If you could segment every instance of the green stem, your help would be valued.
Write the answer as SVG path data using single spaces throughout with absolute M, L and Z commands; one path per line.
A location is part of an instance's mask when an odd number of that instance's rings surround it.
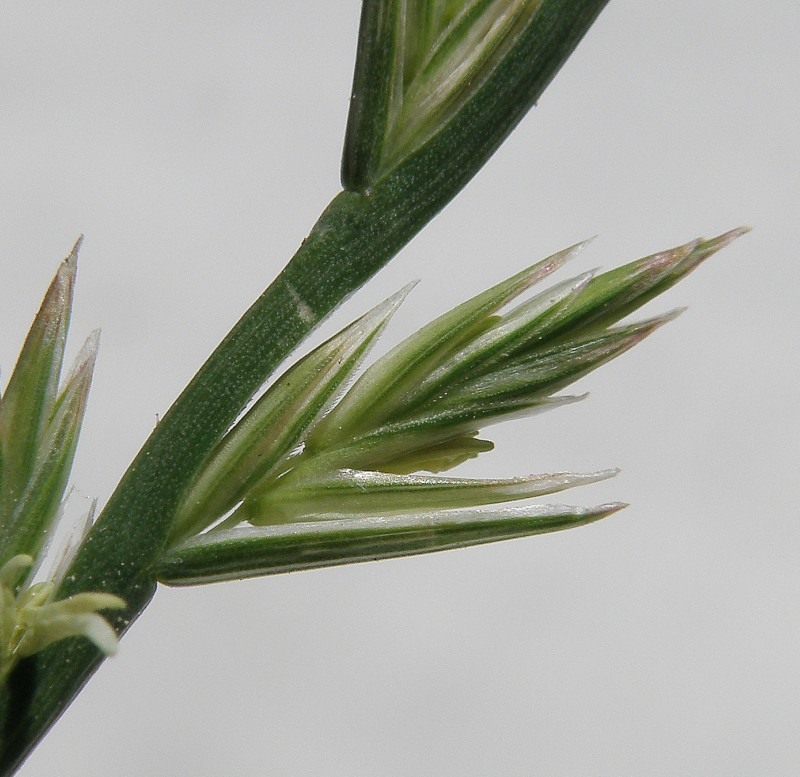
M 75 560 L 58 594 L 59 598 L 81 591 L 106 591 L 123 597 L 130 608 L 112 622 L 123 632 L 151 600 L 156 586 L 154 568 L 162 552 L 179 500 L 215 444 L 272 371 L 319 321 L 386 263 L 465 186 L 534 103 L 603 8 L 608 0 L 545 0 L 524 39 L 453 122 L 366 193 L 342 192 L 331 202 L 296 255 L 217 348 L 154 431 L 126 473 Z M 20 662 L 0 695 L 0 775 L 12 774 L 91 676 L 103 657 L 87 640 L 68 639 Z

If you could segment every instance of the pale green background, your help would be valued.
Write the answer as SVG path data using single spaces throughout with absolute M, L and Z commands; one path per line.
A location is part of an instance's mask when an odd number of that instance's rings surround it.
M 576 503 L 628 500 L 632 507 L 603 523 L 573 532 L 434 556 L 186 590 L 164 590 L 22 771 L 26 777 L 113 777 L 311 775 L 330 777 L 673 777 L 677 775 L 790 775 L 800 761 L 800 666 L 797 359 L 800 178 L 798 119 L 800 4 L 789 2 L 619 0 L 612 2 L 535 110 L 466 191 L 327 326 L 340 325 L 414 277 L 423 279 L 392 329 L 396 337 L 526 264 L 587 236 L 601 234 L 573 270 L 612 264 L 748 222 L 756 230 L 648 309 L 652 313 L 688 303 L 690 311 L 638 349 L 580 384 L 593 395 L 582 405 L 496 431 L 498 450 L 471 470 L 489 475 L 621 466 L 620 478 L 567 495 Z M 8 1 L 0 9 L 0 358 L 7 374 L 48 279 L 78 233 L 85 232 L 71 348 L 96 325 L 103 328 L 100 360 L 74 479 L 80 493 L 105 498 L 149 431 L 212 347 L 280 268 L 335 192 L 359 10 L 357 0 L 304 2 Z

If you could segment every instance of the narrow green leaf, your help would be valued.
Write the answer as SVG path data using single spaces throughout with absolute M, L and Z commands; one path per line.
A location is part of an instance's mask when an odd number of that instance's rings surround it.
M 537 497 L 606 479 L 616 474 L 616 469 L 586 474 L 560 473 L 503 479 L 478 479 L 417 475 L 400 475 L 388 473 L 348 469 L 336 471 L 316 479 L 309 478 L 301 468 L 291 472 L 273 487 L 249 495 L 237 512 L 239 519 L 257 525 L 326 518 L 330 514 L 360 515 L 394 511 L 406 513 L 471 507 Z
M 683 310 L 679 309 L 649 320 L 604 331 L 600 334 L 580 337 L 512 360 L 508 366 L 452 387 L 433 407 L 458 406 L 465 402 L 469 403 L 513 401 L 534 401 L 554 394 L 633 347 L 660 327 L 676 318 Z
M 18 497 L 3 528 L 0 555 L 0 563 L 20 553 L 27 553 L 35 558 L 46 541 L 58 513 L 68 480 L 84 415 L 97 353 L 98 334 L 96 331 L 86 342 L 78 356 L 72 371 L 54 405 L 41 434 L 32 471 L 23 491 Z
M 539 333 L 546 328 L 549 322 L 581 292 L 592 278 L 594 273 L 586 273 L 580 276 L 557 284 L 505 314 L 492 326 L 456 352 L 440 366 L 432 371 L 419 385 L 418 397 L 430 397 L 443 392 L 466 376 L 474 377 L 486 374 L 507 363 L 512 356 L 532 342 L 538 342 Z
M 3 473 L 1 514 L 9 515 L 15 503 L 27 486 L 40 453 L 40 445 L 45 426 L 55 404 L 71 310 L 78 251 L 81 242 L 80 238 L 59 268 L 46 294 L 29 332 L 3 398 L 0 420 L 0 443 L 2 447 Z
M 263 527 L 250 527 L 207 533 L 194 538 L 173 549 L 160 559 L 157 572 L 160 580 L 168 585 L 188 585 L 303 570 L 435 552 L 568 529 L 597 521 L 623 508 L 622 502 L 588 508 L 554 505 L 543 505 L 487 510 L 464 510 L 442 511 L 412 515 L 378 515 L 366 518 L 339 517 L 331 520 Z
M 393 102 L 392 97 L 402 86 L 397 79 L 402 77 L 400 54 L 402 49 L 400 19 L 403 0 L 363 0 L 353 86 L 342 163 L 342 180 L 345 187 L 361 191 L 378 177 L 380 161 L 384 151 L 385 138 Z

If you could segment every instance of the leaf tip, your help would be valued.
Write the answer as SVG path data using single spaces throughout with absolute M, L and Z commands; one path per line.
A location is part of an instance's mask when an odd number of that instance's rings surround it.
M 743 225 L 712 238 L 699 241 L 700 245 L 698 246 L 704 253 L 704 258 L 720 250 L 736 240 L 752 231 L 751 226 Z
M 631 505 L 625 502 L 617 501 L 618 502 L 603 503 L 594 509 L 604 517 L 608 516 L 626 508 Z

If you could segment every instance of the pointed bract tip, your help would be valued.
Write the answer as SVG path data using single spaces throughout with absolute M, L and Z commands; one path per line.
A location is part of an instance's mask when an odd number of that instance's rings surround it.
M 76 357 L 71 370 L 70 375 L 65 383 L 69 383 L 80 373 L 87 373 L 92 374 L 99 349 L 100 330 L 96 328 L 87 338 Z
M 711 253 L 718 251 L 749 232 L 753 229 L 748 226 L 744 225 L 728 231 L 708 240 L 699 240 L 699 247 L 704 251 Z
M 641 268 L 648 270 L 659 270 L 669 268 L 674 268 L 679 265 L 692 255 L 702 245 L 702 240 L 698 238 L 679 246 L 652 254 L 641 261 Z
M 606 516 L 612 514 L 628 507 L 630 503 L 620 502 L 613 502 L 609 503 L 605 503 L 598 506 L 594 509 L 602 513 Z
M 371 322 L 377 320 L 390 318 L 396 311 L 419 282 L 419 280 L 414 280 L 404 286 L 396 292 L 375 306 L 361 317 L 361 322 Z
M 592 240 L 590 239 L 576 244 L 553 254 L 544 259 L 534 263 L 494 288 L 506 287 L 503 301 L 499 303 L 497 307 L 502 307 L 528 289 L 534 286 L 560 268 L 577 255 Z
M 87 338 L 82 347 L 82 352 L 85 351 L 95 353 L 99 350 L 99 346 L 101 334 L 101 330 L 98 328 L 92 331 Z
M 582 473 L 562 472 L 554 473 L 547 477 L 570 479 L 570 487 L 575 487 L 592 484 L 613 478 L 621 471 L 617 468 L 611 468 L 592 472 Z M 531 478 L 543 477 L 540 475 L 532 475 Z
M 75 261 L 77 257 L 84 240 L 84 235 L 80 234 L 76 240 L 69 254 L 65 259 L 65 262 L 70 260 Z
M 420 279 L 414 279 L 408 283 L 388 298 L 382 304 L 394 310 L 398 308 L 414 288 L 420 283 Z
M 659 326 L 674 320 L 684 313 L 688 308 L 688 306 L 679 306 L 654 319 L 657 326 Z
M 571 252 L 571 256 L 576 256 L 596 240 L 598 239 L 599 235 L 595 234 L 579 242 L 567 249 L 567 250 Z
M 569 476 L 574 477 L 576 481 L 575 485 L 588 484 L 603 481 L 614 477 L 621 471 L 617 468 L 609 468 L 592 472 L 580 473 L 568 473 L 570 472 L 557 473 L 553 476 Z
M 71 299 L 71 292 L 74 282 L 77 270 L 77 264 L 78 254 L 83 241 L 83 234 L 77 239 L 69 253 L 62 261 L 51 284 L 48 294 L 55 288 L 61 300 L 67 300 Z
M 53 305 L 67 306 L 71 303 L 72 290 L 77 270 L 77 255 L 73 250 L 60 264 L 50 285 L 46 294 L 45 301 Z
M 349 326 L 339 334 L 350 333 L 347 340 L 354 344 L 370 334 L 380 334 L 413 288 L 418 283 L 415 281 L 408 284 L 383 301 L 379 303 Z
M 587 247 L 597 239 L 597 235 L 589 237 L 555 253 L 552 257 L 564 257 L 564 262 L 575 257 L 579 254 Z
M 689 308 L 686 306 L 681 306 L 673 309 L 662 314 L 641 321 L 636 324 L 637 331 L 644 336 L 651 334 L 655 330 L 676 319 Z
M 37 326 L 46 327 L 45 331 L 50 331 L 50 335 L 59 339 L 62 346 L 65 341 L 72 304 L 77 267 L 76 255 L 73 250 L 61 263 L 52 279 L 43 299 L 38 313 L 31 328 L 32 333 Z
M 590 392 L 583 392 L 585 393 L 572 395 L 558 395 L 547 398 L 544 402 L 552 402 L 558 406 L 563 406 L 580 402 L 588 398 Z
M 532 269 L 538 268 L 538 271 L 533 276 L 538 280 L 544 277 L 578 256 L 588 245 L 594 241 L 596 236 L 593 236 L 570 246 L 555 253 L 546 258 L 545 260 L 534 265 Z

